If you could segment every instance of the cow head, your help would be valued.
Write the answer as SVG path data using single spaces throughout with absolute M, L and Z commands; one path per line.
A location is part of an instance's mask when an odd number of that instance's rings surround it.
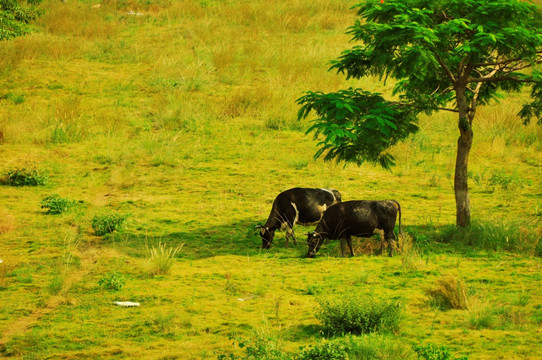
M 269 249 L 273 240 L 274 236 L 275 230 L 270 230 L 268 226 L 259 225 L 256 227 L 260 229 L 260 235 L 262 239 L 262 248 L 265 249 Z
M 337 190 L 333 189 L 330 191 L 332 191 L 335 198 L 335 202 L 333 203 L 340 203 L 342 201 L 342 197 L 340 192 Z
M 324 239 L 322 235 L 316 232 L 312 232 L 307 234 L 308 236 L 307 242 L 308 248 L 307 258 L 313 258 L 323 242 Z

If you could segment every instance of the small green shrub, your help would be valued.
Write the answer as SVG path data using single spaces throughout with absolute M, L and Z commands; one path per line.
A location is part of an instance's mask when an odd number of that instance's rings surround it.
M 60 197 L 58 194 L 53 194 L 42 199 L 41 204 L 41 209 L 47 209 L 47 214 L 60 214 L 64 212 L 69 211 L 74 205 L 75 207 L 76 202 L 67 198 Z
M 49 176 L 47 171 L 42 170 L 38 169 L 17 168 L 7 169 L 5 183 L 11 186 L 33 186 L 46 185 L 49 181 Z
M 92 219 L 92 226 L 97 236 L 102 236 L 112 232 L 122 230 L 125 222 L 130 215 L 128 214 L 104 213 L 95 215 Z
M 115 291 L 119 290 L 126 284 L 126 280 L 124 276 L 120 273 L 118 271 L 114 271 L 108 273 L 98 281 L 99 286 L 107 290 L 115 290 Z
M 452 353 L 444 346 L 436 346 L 432 344 L 428 344 L 426 345 L 419 345 L 414 347 L 414 351 L 417 353 L 420 360 L 453 360 L 451 359 L 460 360 L 467 360 L 469 357 L 464 357 L 452 358 Z
M 395 301 L 388 301 L 380 299 L 370 295 L 365 295 L 355 296 L 350 295 L 330 300 L 319 300 L 320 308 L 316 315 L 318 319 L 322 321 L 324 330 L 331 334 L 363 334 L 375 332 L 394 332 L 398 330 L 402 314 L 402 308 L 401 304 Z

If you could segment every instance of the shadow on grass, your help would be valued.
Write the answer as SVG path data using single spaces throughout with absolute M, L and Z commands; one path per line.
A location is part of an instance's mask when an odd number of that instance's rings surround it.
M 298 244 L 286 247 L 284 233 L 277 231 L 273 245 L 269 250 L 260 249 L 262 242 L 256 227 L 257 223 L 252 220 L 242 220 L 235 222 L 203 228 L 188 229 L 184 231 L 166 233 L 158 236 L 133 233 L 126 231 L 119 233 L 114 233 L 104 238 L 104 243 L 113 245 L 120 248 L 132 256 L 146 256 L 146 248 L 155 247 L 164 242 L 169 246 L 174 247 L 184 244 L 177 257 L 189 259 L 199 259 L 217 256 L 231 255 L 244 256 L 255 256 L 261 254 L 269 254 L 283 258 L 299 258 L 304 257 L 306 250 L 306 241 L 305 234 L 297 233 Z
M 118 247 L 124 252 L 137 257 L 146 256 L 147 248 L 156 247 L 160 243 L 165 243 L 172 248 L 184 244 L 182 249 L 177 256 L 186 259 L 199 259 L 217 256 L 233 255 L 240 256 L 256 256 L 261 254 L 270 255 L 281 258 L 304 258 L 307 250 L 305 233 L 312 228 L 296 226 L 297 245 L 286 246 L 285 234 L 277 230 L 272 248 L 268 250 L 261 249 L 261 239 L 256 228 L 257 223 L 252 218 L 239 221 L 206 227 L 197 227 L 189 223 L 184 231 L 172 232 L 166 232 L 162 235 L 147 235 L 127 231 L 120 233 L 114 233 L 104 238 L 104 242 Z M 451 253 L 469 256 L 482 256 L 499 251 L 519 251 L 523 246 L 520 234 L 516 234 L 513 227 L 500 227 L 490 223 L 475 224 L 468 229 L 460 229 L 453 225 L 447 225 L 403 226 L 403 232 L 409 235 L 417 248 L 424 253 L 445 254 Z M 318 252 L 322 256 L 340 257 L 340 241 L 330 241 Z M 357 252 L 355 256 L 370 256 L 375 253 L 371 249 L 367 252 Z M 370 241 L 379 245 L 378 234 Z

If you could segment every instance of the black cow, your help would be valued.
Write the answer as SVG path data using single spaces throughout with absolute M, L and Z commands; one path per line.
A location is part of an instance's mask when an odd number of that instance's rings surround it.
M 287 246 L 291 236 L 295 245 L 297 244 L 293 230 L 294 225 L 298 223 L 302 225 L 313 225 L 319 222 L 325 210 L 332 205 L 341 202 L 341 195 L 338 190 L 333 190 L 313 188 L 293 188 L 280 193 L 275 199 L 270 214 L 265 225 L 257 225 L 260 229 L 260 235 L 262 239 L 262 248 L 269 249 L 274 237 L 275 230 L 279 229 L 286 232 L 286 242 Z
M 308 234 L 308 257 L 314 257 L 316 253 L 325 239 L 341 239 L 341 254 L 344 256 L 344 242 L 346 241 L 350 249 L 351 256 L 354 256 L 352 244 L 351 236 L 366 237 L 370 237 L 376 232 L 384 231 L 383 239 L 380 251 L 382 253 L 385 243 L 388 243 L 389 249 L 389 257 L 393 252 L 392 241 L 395 237 L 394 230 L 398 211 L 399 213 L 399 231 L 401 234 L 401 209 L 399 203 L 394 200 L 386 200 L 384 201 L 349 201 L 338 204 L 331 207 L 325 212 L 314 232 Z

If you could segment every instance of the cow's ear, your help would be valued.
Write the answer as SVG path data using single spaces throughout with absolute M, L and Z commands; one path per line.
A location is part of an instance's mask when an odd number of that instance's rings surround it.
M 262 226 L 260 228 L 260 232 L 262 236 L 265 234 L 266 230 L 266 228 Z

